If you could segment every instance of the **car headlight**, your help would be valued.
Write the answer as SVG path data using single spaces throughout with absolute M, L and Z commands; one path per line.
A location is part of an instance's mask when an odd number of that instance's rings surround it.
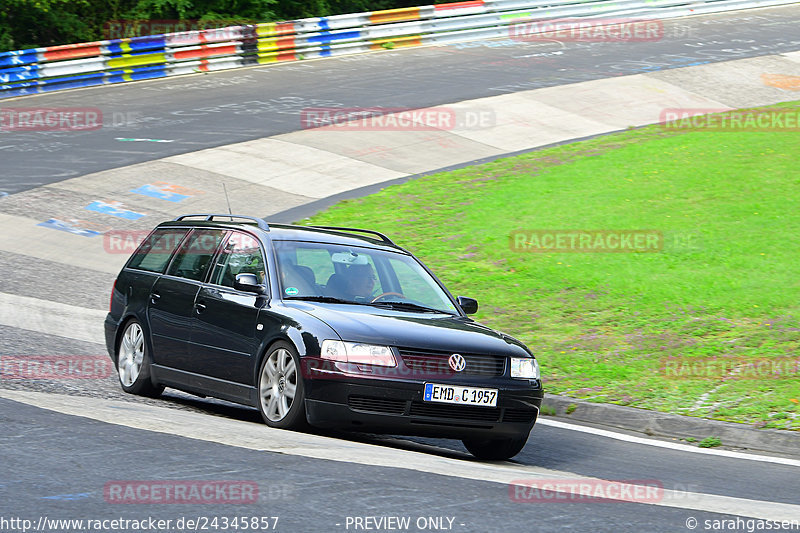
M 537 360 L 533 358 L 511 358 L 511 378 L 536 379 L 540 379 L 540 372 Z
M 321 356 L 323 359 L 360 364 L 366 364 L 391 367 L 398 366 L 390 348 L 386 346 L 374 345 L 352 342 L 347 342 L 335 340 L 324 340 L 321 347 Z

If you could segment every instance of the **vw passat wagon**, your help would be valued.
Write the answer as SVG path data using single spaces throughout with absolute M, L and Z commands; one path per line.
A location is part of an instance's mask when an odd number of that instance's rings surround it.
M 479 307 L 474 299 L 452 296 L 443 285 L 418 259 L 382 234 L 370 230 L 269 224 L 255 217 L 207 214 L 183 216 L 157 226 L 135 251 L 115 281 L 105 328 L 107 349 L 116 366 L 124 392 L 155 397 L 168 387 L 257 407 L 268 426 L 300 430 L 308 424 L 324 428 L 460 439 L 472 454 L 483 459 L 507 459 L 521 451 L 537 418 L 543 394 L 537 361 L 521 342 L 467 318 Z

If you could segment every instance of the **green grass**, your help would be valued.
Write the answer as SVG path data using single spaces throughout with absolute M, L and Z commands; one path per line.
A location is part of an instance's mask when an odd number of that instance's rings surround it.
M 475 319 L 522 339 L 540 359 L 547 391 L 591 400 L 784 429 L 800 429 L 798 375 L 741 379 L 732 376 L 668 379 L 663 370 L 665 357 L 693 358 L 697 360 L 756 359 L 796 356 L 800 341 L 800 150 L 798 132 L 739 132 L 665 131 L 653 126 L 416 179 L 361 199 L 346 201 L 301 223 L 363 227 L 384 232 L 426 262 L 455 294 L 477 297 L 482 307 Z M 530 253 L 511 249 L 511 232 L 531 229 L 658 230 L 664 234 L 664 250 L 658 253 Z
M 720 446 L 722 444 L 721 440 L 717 437 L 708 437 L 702 440 L 698 445 L 699 447 L 704 448 L 708 448 Z

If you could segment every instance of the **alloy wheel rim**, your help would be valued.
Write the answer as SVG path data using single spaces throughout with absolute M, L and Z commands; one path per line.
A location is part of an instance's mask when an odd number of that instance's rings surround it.
M 270 421 L 279 422 L 287 416 L 295 398 L 297 386 L 297 370 L 295 362 L 291 354 L 288 350 L 281 348 L 271 353 L 264 365 L 261 375 L 259 386 L 262 410 Z
M 144 336 L 141 328 L 138 323 L 133 323 L 128 326 L 123 335 L 119 357 L 118 366 L 119 377 L 122 384 L 128 387 L 132 386 L 138 378 L 140 373 L 144 357 Z

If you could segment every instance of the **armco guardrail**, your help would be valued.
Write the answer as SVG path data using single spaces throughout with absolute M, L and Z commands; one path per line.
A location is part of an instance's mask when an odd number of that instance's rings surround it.
M 385 48 L 410 47 L 508 36 L 511 25 L 533 20 L 542 21 L 564 18 L 609 17 L 635 17 L 639 19 L 663 19 L 698 14 L 797 3 L 797 0 L 474 0 L 454 3 L 306 19 L 286 22 L 267 23 L 39 48 L 0 53 L 0 98 L 41 93 L 65 89 L 220 70 L 254 65 L 358 53 Z

